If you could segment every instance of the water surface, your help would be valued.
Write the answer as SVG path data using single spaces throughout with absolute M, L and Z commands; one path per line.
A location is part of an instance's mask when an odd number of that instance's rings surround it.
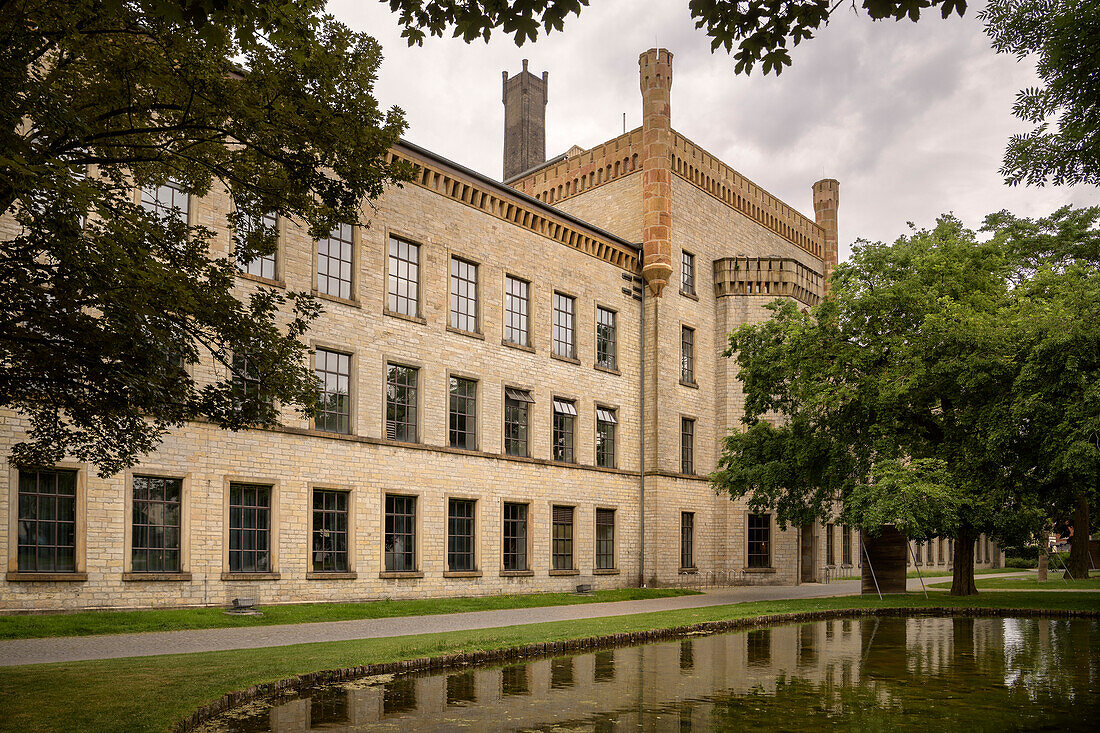
M 358 680 L 263 701 L 217 718 L 202 730 L 238 733 L 326 731 L 696 731 L 719 730 L 800 731 L 824 729 L 1005 731 L 1010 730 L 1097 730 L 1100 725 L 1100 622 L 1093 620 L 904 618 L 827 621 L 775 627 L 451 672 Z

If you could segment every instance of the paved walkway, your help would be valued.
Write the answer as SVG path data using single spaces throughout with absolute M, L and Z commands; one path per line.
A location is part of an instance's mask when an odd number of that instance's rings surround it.
M 94 636 L 14 640 L 0 641 L 0 666 L 188 653 L 282 646 L 305 643 L 339 641 L 501 627 L 546 622 L 574 620 L 759 601 L 857 595 L 860 589 L 859 580 L 821 585 L 735 587 L 711 590 L 703 594 L 668 598 L 419 616 L 235 628 L 225 628 Z M 920 591 L 920 581 L 910 578 L 907 589 Z

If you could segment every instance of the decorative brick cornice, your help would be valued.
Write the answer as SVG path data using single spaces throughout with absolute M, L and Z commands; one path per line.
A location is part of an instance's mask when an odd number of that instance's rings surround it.
M 824 286 L 823 274 L 791 258 L 760 258 L 732 257 L 714 260 L 714 275 L 715 293 L 717 297 L 736 295 L 760 295 L 777 297 L 786 296 L 810 306 L 820 303 Z
M 509 185 L 545 203 L 554 204 L 632 174 L 641 172 L 642 128 L 639 127 L 591 149 L 551 160 L 544 166 L 520 178 L 509 181 Z
M 819 258 L 824 257 L 825 231 L 817 223 L 792 208 L 674 130 L 673 135 L 672 167 L 674 174 L 809 253 Z
M 430 157 L 427 151 L 402 143 L 387 152 L 386 162 L 402 161 L 412 166 L 414 174 L 411 184 L 431 191 L 600 259 L 633 274 L 639 272 L 638 252 L 634 246 L 607 233 L 533 200 L 506 187 L 438 158 Z

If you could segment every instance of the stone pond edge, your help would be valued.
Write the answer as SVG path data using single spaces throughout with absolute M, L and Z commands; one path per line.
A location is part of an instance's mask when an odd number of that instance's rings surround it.
M 911 608 L 834 609 L 773 614 L 705 622 L 696 624 L 549 642 L 539 642 L 510 647 L 404 660 L 309 673 L 228 693 L 179 721 L 172 729 L 174 733 L 188 733 L 228 710 L 264 697 L 363 677 L 424 671 L 441 671 L 498 662 L 505 662 L 677 639 L 689 636 L 708 635 L 759 627 L 802 622 L 870 617 L 1100 618 L 1100 611 L 1087 610 L 935 607 Z

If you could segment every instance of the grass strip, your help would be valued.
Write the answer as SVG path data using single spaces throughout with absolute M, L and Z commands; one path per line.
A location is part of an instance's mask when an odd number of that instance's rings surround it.
M 976 587 L 980 589 L 1001 589 L 1043 591 L 1054 590 L 1052 591 L 1067 590 L 1100 589 L 1100 576 L 1083 579 L 1075 579 L 1063 581 L 1059 572 L 1057 576 L 1052 574 L 1047 580 L 1041 583 L 1034 577 L 980 579 L 975 581 Z M 929 584 L 929 588 L 950 588 L 950 583 Z M 1096 605 L 1100 605 L 1099 598 Z
M 921 571 L 920 575 L 914 570 L 907 573 L 906 577 L 909 579 L 916 579 L 919 577 L 928 578 L 941 577 L 950 577 L 954 574 L 949 570 Z M 983 569 L 974 569 L 975 576 L 1026 572 L 1026 570 L 1015 568 L 987 568 Z
M 698 594 L 693 590 L 624 588 L 597 591 L 589 595 L 565 593 L 548 593 L 414 600 L 383 600 L 360 603 L 323 603 L 264 606 L 262 616 L 227 615 L 222 608 L 198 608 L 119 611 L 92 611 L 57 614 L 17 614 L 0 616 L 0 639 L 39 638 L 218 628 L 229 628 L 442 614 L 476 611 L 525 608 L 648 599 Z
M 831 609 L 951 607 L 966 608 L 1097 610 L 1097 595 L 1089 593 L 1008 592 L 960 598 L 940 595 L 926 601 L 921 593 L 887 597 L 883 602 L 874 597 L 843 597 L 757 602 L 621 616 L 390 638 L 306 644 L 285 647 L 0 668 L 0 731 L 38 732 L 63 730 L 148 732 L 167 731 L 185 715 L 231 691 L 315 671 L 481 650 L 507 648 L 535 642 L 548 642 L 780 613 Z

